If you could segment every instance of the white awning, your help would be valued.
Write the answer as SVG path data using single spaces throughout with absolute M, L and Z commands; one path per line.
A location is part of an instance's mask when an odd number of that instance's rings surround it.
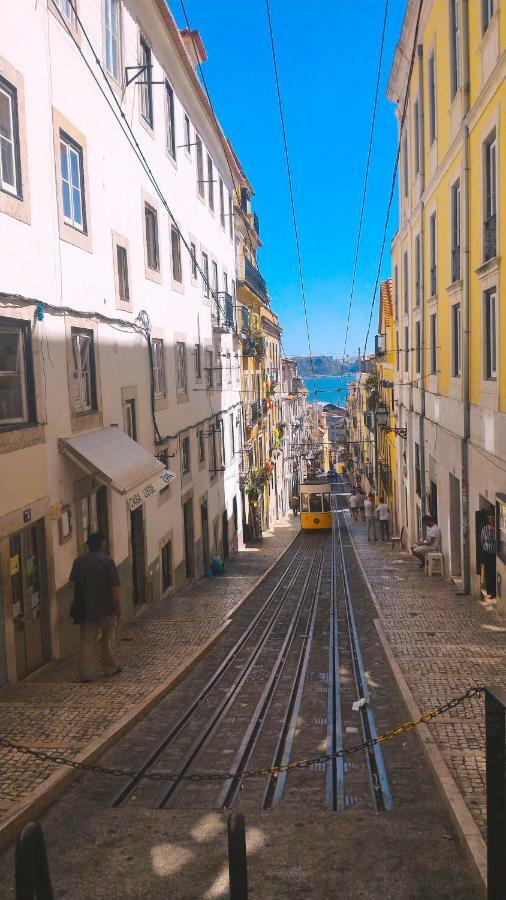
M 59 439 L 59 448 L 74 462 L 88 473 L 126 497 L 131 510 L 140 505 L 151 495 L 157 492 L 172 480 L 174 475 L 153 455 L 116 426 L 111 426 L 72 437 Z

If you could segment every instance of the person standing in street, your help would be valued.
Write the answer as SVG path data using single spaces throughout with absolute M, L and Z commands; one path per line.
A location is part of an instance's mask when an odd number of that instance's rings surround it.
M 293 495 L 291 499 L 291 503 L 290 503 L 294 517 L 298 516 L 299 507 L 300 505 L 300 501 L 298 495 Z
M 367 524 L 367 540 L 370 541 L 371 530 L 375 541 L 377 541 L 376 529 L 375 510 L 373 495 L 370 493 L 364 502 L 364 510 L 365 520 Z
M 358 500 L 356 492 L 353 490 L 350 495 L 349 500 L 349 507 L 352 518 L 355 521 L 357 521 L 357 508 Z
M 82 683 L 91 683 L 94 668 L 97 638 L 100 633 L 100 650 L 102 670 L 105 676 L 112 676 L 122 672 L 114 656 L 113 647 L 116 625 L 121 619 L 120 579 L 114 562 L 110 556 L 105 553 L 105 539 L 103 534 L 98 532 L 90 534 L 87 542 L 88 552 L 74 561 L 69 581 L 74 587 L 74 599 L 69 613 L 75 624 L 80 624 L 79 678 Z
M 412 553 L 420 560 L 420 568 L 425 568 L 425 556 L 430 552 L 437 552 L 440 550 L 441 538 L 441 532 L 434 518 L 429 515 L 425 515 L 422 521 L 427 528 L 426 537 L 420 544 L 411 546 Z
M 380 497 L 380 501 L 377 507 L 376 512 L 380 525 L 381 541 L 389 540 L 390 536 L 389 526 L 390 514 L 389 506 L 385 502 L 384 497 Z
M 365 509 L 364 505 L 365 501 L 365 494 L 360 488 L 357 494 L 357 518 L 365 522 Z
M 496 541 L 495 515 L 493 511 L 487 515 L 487 524 L 482 526 L 480 533 L 480 540 L 486 588 L 486 595 L 487 599 L 494 599 L 496 596 L 496 554 L 497 550 Z

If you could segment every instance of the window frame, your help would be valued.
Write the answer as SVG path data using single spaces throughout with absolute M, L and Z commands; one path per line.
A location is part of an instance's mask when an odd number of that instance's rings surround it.
M 26 427 L 35 424 L 37 419 L 36 412 L 35 389 L 32 343 L 31 338 L 31 323 L 22 319 L 0 316 L 0 332 L 19 332 L 17 353 L 20 360 L 20 368 L 19 375 L 23 416 L 0 419 L 0 432 Z M 2 374 L 0 378 L 14 374 L 9 371 Z
M 209 267 L 209 255 L 206 251 L 202 251 L 201 256 L 202 254 L 203 290 L 203 294 L 205 298 L 210 298 L 210 290 Z
M 487 31 L 496 12 L 495 0 L 482 0 L 482 34 L 484 35 Z
M 183 341 L 176 341 L 175 347 L 176 357 L 176 391 L 178 395 L 186 395 L 188 392 L 188 375 L 187 370 L 186 343 Z
M 215 211 L 214 188 L 214 182 L 213 178 L 214 174 L 214 167 L 212 158 L 209 152 L 207 151 L 207 169 L 208 191 L 208 203 L 209 209 L 213 214 Z
M 160 552 L 161 589 L 164 596 L 173 586 L 174 581 L 173 576 L 173 558 L 172 539 L 168 538 L 162 546 Z
M 171 225 L 171 263 L 172 279 L 177 285 L 182 286 L 183 282 L 181 248 L 181 235 L 179 230 L 173 222 Z
M 205 435 L 203 430 L 199 429 L 197 433 L 198 453 L 198 457 L 199 463 L 205 462 L 206 457 L 205 448 Z
M 181 471 L 182 475 L 188 475 L 191 471 L 191 454 L 190 439 L 189 434 L 181 439 Z
M 208 390 L 212 389 L 214 385 L 213 368 L 213 350 L 210 348 L 206 348 L 205 353 L 205 360 L 206 364 L 205 368 L 206 374 L 206 386 Z
M 414 142 L 415 164 L 415 176 L 420 174 L 421 164 L 421 141 L 420 118 L 420 106 L 419 99 L 417 96 L 414 100 L 413 109 L 413 127 L 414 133 L 413 138 Z
M 194 364 L 195 372 L 195 376 L 196 380 L 201 380 L 202 376 L 202 367 L 201 344 L 196 342 L 194 351 L 195 361 L 195 366 Z
M 0 191 L 11 197 L 21 200 L 23 199 L 23 194 L 21 164 L 21 154 L 19 120 L 18 101 L 18 91 L 15 85 L 11 84 L 7 79 L 0 75 L 0 91 L 6 95 L 9 105 L 11 131 L 12 135 L 10 142 L 12 146 L 12 164 L 15 184 L 11 185 L 3 180 L 2 173 L 1 151 L 2 143 L 7 140 L 4 136 L 0 138 Z
M 483 354 L 484 358 L 483 373 L 484 380 L 490 382 L 498 382 L 498 314 L 497 291 L 497 287 L 492 287 L 484 292 L 483 297 Z M 492 299 L 493 297 L 493 317 L 491 317 Z
M 437 92 L 436 69 L 435 52 L 433 48 L 429 56 L 428 65 L 429 111 L 429 143 L 431 147 L 437 137 Z
M 88 235 L 84 169 L 84 156 L 83 147 L 68 134 L 61 126 L 59 130 L 60 168 L 60 182 L 63 222 L 70 228 L 84 235 Z M 78 188 L 71 180 L 70 150 L 77 159 L 79 175 L 79 183 Z M 81 225 L 75 222 L 74 211 L 73 191 L 79 189 L 79 194 L 81 209 L 81 215 L 82 221 Z M 67 216 L 65 212 L 64 191 L 64 184 L 68 185 L 71 216 Z M 64 178 L 62 163 L 62 144 L 66 149 L 66 163 L 68 171 L 68 178 Z
M 131 305 L 128 255 L 127 247 L 123 244 L 116 242 L 115 246 L 116 252 L 116 262 L 118 285 L 118 299 L 122 307 Z M 120 264 L 120 251 L 123 256 L 122 264 Z
M 140 99 L 139 108 L 141 120 L 152 130 L 154 129 L 154 112 L 152 84 L 153 80 L 152 73 L 153 59 L 151 46 L 148 40 L 144 34 L 140 31 L 139 40 L 139 67 L 146 67 L 138 84 L 140 91 Z M 143 81 L 146 83 L 139 83 Z
M 204 167 L 203 144 L 201 136 L 195 131 L 196 159 L 196 181 L 197 193 L 200 199 L 205 202 L 204 173 Z
M 459 0 L 450 0 L 449 6 L 450 18 L 450 103 L 455 98 L 461 85 L 461 74 L 460 70 L 461 66 L 460 29 L 459 4 Z
M 419 231 L 415 236 L 415 306 L 420 308 L 422 296 L 422 255 L 421 234 Z
M 421 323 L 418 318 L 415 323 L 415 374 L 419 375 L 421 372 Z
M 68 0 L 52 0 L 55 6 L 65 18 L 69 23 L 73 29 L 77 29 L 77 21 L 75 12 Z M 68 7 L 68 12 L 62 8 L 63 6 Z M 77 4 L 77 0 L 73 0 L 75 6 Z
M 429 281 L 430 297 L 433 298 L 437 296 L 437 282 L 438 278 L 437 265 L 437 215 L 436 210 L 433 210 L 429 217 Z
M 483 143 L 483 224 L 482 228 L 483 234 L 483 258 L 485 262 L 497 256 L 497 225 L 498 203 L 498 149 L 497 130 L 495 126 Z M 487 228 L 492 219 L 495 219 L 495 236 L 494 253 L 489 253 L 487 245 Z
M 164 80 L 165 120 L 165 141 L 166 151 L 173 160 L 176 161 L 176 137 L 175 114 L 175 108 L 174 91 L 168 78 L 166 76 Z
M 146 248 L 146 267 L 152 272 L 160 273 L 160 251 L 159 240 L 158 217 L 158 210 L 148 201 L 144 199 L 144 229 Z M 152 214 L 154 225 L 154 230 L 153 234 L 154 240 L 154 245 L 150 249 L 150 235 L 148 225 L 148 215 Z M 156 265 L 151 265 L 152 261 Z
M 153 391 L 155 399 L 164 399 L 166 396 L 166 383 L 165 360 L 165 353 L 164 342 L 162 338 L 153 337 L 151 340 L 152 350 Z
M 184 145 L 185 151 L 190 159 L 191 157 L 191 148 L 192 144 L 191 137 L 191 122 L 189 116 L 185 111 L 184 116 Z
M 192 282 L 197 283 L 198 281 L 198 274 L 197 251 L 197 247 L 196 242 L 190 240 L 190 256 L 191 274 L 191 278 Z
M 403 309 L 404 313 L 408 313 L 409 309 L 409 264 L 408 251 L 404 249 L 403 256 Z
M 461 181 L 459 176 L 451 186 L 451 201 L 450 205 L 451 227 L 451 284 L 461 279 Z M 458 277 L 454 277 L 456 270 L 456 264 L 454 258 L 457 250 L 458 252 Z
M 404 325 L 404 351 L 405 355 L 404 364 L 404 371 L 405 373 L 409 372 L 409 329 L 408 325 Z
M 408 139 L 407 128 L 405 127 L 402 134 L 402 196 L 404 200 L 407 200 L 409 196 L 409 169 L 408 146 Z
M 234 228 L 233 202 L 232 197 L 229 191 L 228 195 L 229 217 L 229 236 L 231 240 L 233 240 Z
M 219 179 L 219 194 L 220 216 L 220 225 L 225 229 L 225 213 L 224 190 L 224 183 L 222 178 L 220 174 Z
M 71 355 L 74 381 L 78 380 L 79 392 L 79 407 L 78 409 L 76 390 L 72 386 L 72 403 L 74 414 L 78 417 L 94 413 L 98 410 L 97 393 L 96 366 L 95 335 L 93 329 L 81 328 L 71 325 Z M 88 346 L 89 373 L 87 377 L 84 369 L 84 378 L 89 377 L 89 403 L 83 403 L 83 372 L 81 368 L 81 358 L 80 347 L 82 339 L 86 339 Z
M 437 313 L 435 312 L 430 314 L 429 320 L 430 342 L 430 374 L 437 374 Z
M 461 377 L 462 369 L 462 347 L 461 324 L 461 303 L 457 302 L 451 306 L 451 335 L 452 357 L 451 363 L 452 367 L 452 377 L 457 378 Z
M 103 0 L 102 6 L 103 16 L 103 40 L 104 44 L 103 49 L 104 66 L 108 74 L 117 85 L 121 86 L 123 82 L 122 55 L 122 11 L 121 0 Z M 107 9 L 109 8 L 111 12 L 111 21 L 114 10 L 116 11 L 116 15 L 117 35 L 116 39 L 117 43 L 117 76 L 109 67 L 107 62 L 108 50 L 108 33 L 112 44 L 114 37 L 110 25 L 107 20 Z

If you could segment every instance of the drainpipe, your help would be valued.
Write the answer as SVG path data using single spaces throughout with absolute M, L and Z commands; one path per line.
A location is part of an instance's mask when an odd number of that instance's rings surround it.
M 462 462 L 461 483 L 463 570 L 463 590 L 465 594 L 471 594 L 468 479 L 469 475 L 470 407 L 470 202 L 469 137 L 469 128 L 466 122 L 463 126 L 463 189 L 460 194 L 464 205 L 464 214 L 461 218 L 462 228 L 463 279 L 462 302 L 462 364 L 463 436 L 461 442 L 461 458 Z M 469 41 L 469 7 L 468 0 L 463 0 L 463 116 L 465 121 L 468 114 L 470 105 Z
M 425 324 L 425 310 L 424 306 L 425 288 L 424 267 L 423 263 L 425 256 L 425 230 L 424 223 L 425 205 L 423 199 L 420 200 L 420 249 L 422 262 L 420 268 L 420 343 L 421 347 L 420 360 L 420 407 L 419 430 L 421 498 L 421 512 L 422 518 L 426 513 L 425 442 L 426 381 L 425 340 L 426 329 Z M 420 141 L 425 133 L 424 125 L 423 80 L 423 47 L 420 43 L 417 48 L 418 58 L 419 92 L 418 98 L 420 121 Z M 425 165 L 424 152 L 425 148 L 422 144 L 420 155 L 420 193 L 422 197 L 425 189 Z

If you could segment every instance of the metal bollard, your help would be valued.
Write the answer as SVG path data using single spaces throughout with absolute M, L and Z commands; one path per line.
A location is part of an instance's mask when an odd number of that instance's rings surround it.
M 229 815 L 227 823 L 228 836 L 229 873 L 230 895 L 230 900 L 248 900 L 247 858 L 245 834 L 245 822 L 244 815 L 240 812 L 234 812 Z
M 16 900 L 54 900 L 54 896 L 50 876 L 43 832 L 38 822 L 31 822 L 25 826 L 18 837 L 15 852 L 15 880 Z
M 505 723 L 506 701 L 506 692 L 501 688 L 486 686 L 485 691 L 486 762 L 487 820 L 487 900 L 503 900 L 506 896 L 506 756 L 505 742 L 506 730 Z

